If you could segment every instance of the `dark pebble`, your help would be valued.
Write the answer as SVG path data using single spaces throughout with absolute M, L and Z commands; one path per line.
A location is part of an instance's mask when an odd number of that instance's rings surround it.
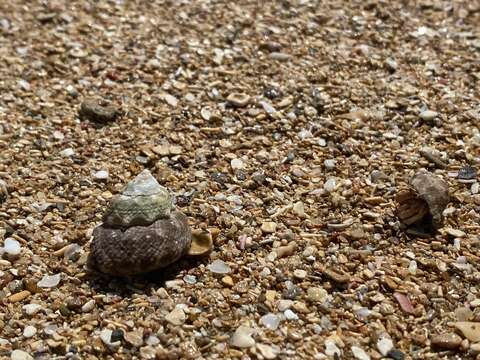
M 389 357 L 395 360 L 404 360 L 405 358 L 405 354 L 401 351 L 396 349 L 392 349 L 394 350 L 389 351 L 387 355 Z
M 477 175 L 477 173 L 476 169 L 470 166 L 465 166 L 459 170 L 458 175 L 458 179 L 467 180 L 475 179 Z
M 124 335 L 123 330 L 119 329 L 116 329 L 112 331 L 111 337 L 111 341 L 112 343 L 118 341 L 122 341 L 124 337 Z

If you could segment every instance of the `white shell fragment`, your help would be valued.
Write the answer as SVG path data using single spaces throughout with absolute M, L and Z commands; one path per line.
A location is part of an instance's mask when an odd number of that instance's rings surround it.
M 43 288 L 51 288 L 56 287 L 59 283 L 61 279 L 61 275 L 60 274 L 56 274 L 51 276 L 49 275 L 44 275 L 42 279 L 37 283 L 37 286 Z
M 107 226 L 116 227 L 147 226 L 159 219 L 168 217 L 173 206 L 171 196 L 166 188 L 161 186 L 148 170 L 144 170 L 128 184 L 122 194 L 112 199 L 104 218 L 104 222 Z
M 4 242 L 4 252 L 11 256 L 15 256 L 19 255 L 21 251 L 21 247 L 19 242 L 12 238 L 6 238 Z

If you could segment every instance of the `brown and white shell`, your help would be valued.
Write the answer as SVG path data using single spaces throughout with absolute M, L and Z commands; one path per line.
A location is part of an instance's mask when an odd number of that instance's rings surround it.
M 107 274 L 120 276 L 144 273 L 166 267 L 186 255 L 201 256 L 211 251 L 212 244 L 207 244 L 202 238 L 194 237 L 195 246 L 192 247 L 192 233 L 186 216 L 179 211 L 172 211 L 173 206 L 171 197 L 167 189 L 159 185 L 155 179 L 148 170 L 144 170 L 128 184 L 123 192 L 112 200 L 105 214 L 103 223 L 93 230 L 93 239 L 87 265 L 89 269 Z

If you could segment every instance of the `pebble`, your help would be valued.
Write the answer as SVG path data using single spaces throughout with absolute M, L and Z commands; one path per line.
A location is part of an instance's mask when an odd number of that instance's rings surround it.
M 351 350 L 355 358 L 359 360 L 370 360 L 370 356 L 361 348 L 356 346 L 352 346 L 351 349 Z
M 178 99 L 172 95 L 168 94 L 164 94 L 163 97 L 163 98 L 167 103 L 169 105 L 173 107 L 177 107 L 178 103 Z
M 265 359 L 275 359 L 277 356 L 279 352 L 277 349 L 272 346 L 264 344 L 259 344 L 256 344 L 257 349 L 260 353 Z
M 273 330 L 277 330 L 278 327 L 280 323 L 280 318 L 276 315 L 272 313 L 268 313 L 260 318 L 260 323 L 267 328 Z
M 88 301 L 81 307 L 81 311 L 86 313 L 92 311 L 95 306 L 95 300 L 92 299 Z
M 252 337 L 253 333 L 254 335 L 254 331 L 252 328 L 245 326 L 239 326 L 234 333 L 231 338 L 230 343 L 233 346 L 239 348 L 247 348 L 251 347 L 255 345 L 255 341 Z
M 34 336 L 37 332 L 37 329 L 33 326 L 29 325 L 24 328 L 23 335 L 26 338 L 30 338 Z
M 227 274 L 231 272 L 231 270 L 230 266 L 223 261 L 221 260 L 214 260 L 212 263 L 207 266 L 208 270 L 209 270 L 214 273 L 221 274 Z
M 419 114 L 420 118 L 425 121 L 431 121 L 437 117 L 438 115 L 438 113 L 434 111 L 430 110 L 425 110 Z
M 341 351 L 338 347 L 333 340 L 329 339 L 328 338 L 325 342 L 325 354 L 330 357 L 335 358 L 340 358 L 341 356 Z
M 21 251 L 21 247 L 19 242 L 16 240 L 12 238 L 6 238 L 4 242 L 4 252 L 11 256 L 15 256 L 19 255 Z
M 34 315 L 43 309 L 41 305 L 37 304 L 27 304 L 22 307 L 22 308 L 28 316 L 29 315 Z
M 181 325 L 185 322 L 186 318 L 185 312 L 184 312 L 181 308 L 177 307 L 164 317 L 170 323 L 177 326 Z
M 471 320 L 472 319 L 474 315 L 472 311 L 467 307 L 460 307 L 456 309 L 455 310 L 455 316 L 457 320 L 458 321 L 462 322 Z
M 288 309 L 293 305 L 293 301 L 291 300 L 282 299 L 278 301 L 277 306 L 278 310 L 282 312 Z
M 237 158 L 233 159 L 232 159 L 230 163 L 232 170 L 239 170 L 244 169 L 245 165 L 243 161 L 241 159 Z
M 298 279 L 305 279 L 307 275 L 307 271 L 306 271 L 302 269 L 297 269 L 293 271 L 293 276 Z
M 334 159 L 328 159 L 324 161 L 324 165 L 327 169 L 331 170 L 335 168 L 336 166 L 336 160 Z
M 234 283 L 232 277 L 231 277 L 227 275 L 228 276 L 224 276 L 221 281 L 222 281 L 223 284 L 229 287 L 233 287 L 234 285 Z
M 141 347 L 143 344 L 143 331 L 139 330 L 135 330 L 137 331 L 126 332 L 124 336 L 125 341 L 135 347 Z
M 394 360 L 404 360 L 406 356 L 405 355 L 403 352 L 397 349 L 392 349 L 387 355 L 388 357 L 393 359 Z
M 193 285 L 197 283 L 197 279 L 195 275 L 192 275 L 188 274 L 183 277 L 184 282 L 188 284 Z
M 22 301 L 31 295 L 31 292 L 27 290 L 23 290 L 23 291 L 18 292 L 10 296 L 9 296 L 8 300 L 13 303 Z
M 320 287 L 309 287 L 307 291 L 307 299 L 312 302 L 324 302 L 328 295 L 328 292 L 324 289 Z
M 297 314 L 291 310 L 289 309 L 288 309 L 284 311 L 285 318 L 288 320 L 297 320 L 299 319 Z
M 120 341 L 112 342 L 112 335 L 113 331 L 110 329 L 103 329 L 100 333 L 100 338 L 104 344 L 110 347 L 116 347 L 120 345 Z
M 250 96 L 246 94 L 240 93 L 231 93 L 226 99 L 228 103 L 235 107 L 240 107 L 238 108 L 244 107 L 248 105 L 250 101 Z
M 273 52 L 269 54 L 269 57 L 273 60 L 275 60 L 283 62 L 287 61 L 290 59 L 290 55 L 285 53 L 279 52 Z
M 56 287 L 59 283 L 61 279 L 61 275 L 60 274 L 56 274 L 51 276 L 47 275 L 44 275 L 42 279 L 37 283 L 37 286 L 43 288 L 51 288 Z
M 60 156 L 65 157 L 72 157 L 75 153 L 73 149 L 72 148 L 68 148 L 66 149 L 65 149 L 60 152 Z
M 323 187 L 324 187 L 324 190 L 328 192 L 332 192 L 336 187 L 337 183 L 335 178 L 329 178 L 325 183 Z
M 299 201 L 295 203 L 292 208 L 293 213 L 301 218 L 305 218 L 306 216 L 305 211 L 305 207 L 303 202 L 301 201 Z
M 261 226 L 261 229 L 263 233 L 274 233 L 276 230 L 277 226 L 278 225 L 274 222 L 266 221 L 268 222 L 263 222 Z
M 442 333 L 444 334 L 433 335 L 431 338 L 431 346 L 440 349 L 448 350 L 452 350 L 456 349 L 460 347 L 462 341 L 461 337 L 454 333 Z
M 466 236 L 465 232 L 464 232 L 460 230 L 450 228 L 446 228 L 445 230 L 448 235 L 458 238 L 464 237 Z
M 31 355 L 24 351 L 20 350 L 16 349 L 18 350 L 13 350 L 10 357 L 11 360 L 32 360 L 34 359 Z
M 474 343 L 479 342 L 480 342 L 480 322 L 456 322 L 455 324 L 454 322 L 454 327 L 461 331 L 464 336 L 465 337 L 470 341 Z
M 268 102 L 264 101 L 260 101 L 259 103 L 268 114 L 271 115 L 275 114 L 278 111 Z
M 380 336 L 376 344 L 378 350 L 383 356 L 387 356 L 388 353 L 393 349 L 394 345 L 392 341 L 389 337 L 385 336 Z
M 97 180 L 107 180 L 109 176 L 109 172 L 106 170 L 99 170 L 101 171 L 97 171 L 94 175 L 94 178 Z

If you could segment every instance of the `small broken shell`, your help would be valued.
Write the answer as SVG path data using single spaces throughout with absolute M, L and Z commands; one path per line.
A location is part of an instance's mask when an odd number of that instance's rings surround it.
M 192 233 L 192 240 L 190 248 L 188 251 L 188 256 L 204 256 L 208 254 L 212 251 L 213 247 L 213 240 L 212 235 L 209 231 L 203 230 L 194 230 Z
M 91 249 L 87 264 L 88 268 L 107 274 L 119 276 L 139 274 L 166 267 L 186 255 L 190 247 L 191 239 L 191 233 L 186 215 L 178 211 L 173 211 L 168 218 L 158 220 L 147 226 L 135 226 L 125 229 L 113 228 L 103 225 L 96 228 L 93 233 L 94 240 L 91 245 Z
M 423 233 L 432 234 L 442 226 L 443 218 L 443 211 L 450 200 L 447 183 L 440 178 L 429 172 L 425 171 L 418 171 L 410 181 L 411 188 L 403 191 L 398 194 L 396 198 L 397 204 L 396 214 L 402 223 L 414 233 Z
M 148 170 L 143 170 L 135 179 L 129 183 L 123 193 L 113 198 L 109 206 L 103 219 L 105 225 L 111 227 L 117 227 L 146 226 L 151 224 L 157 220 L 168 217 L 173 206 L 171 197 L 167 189 L 161 186 Z

